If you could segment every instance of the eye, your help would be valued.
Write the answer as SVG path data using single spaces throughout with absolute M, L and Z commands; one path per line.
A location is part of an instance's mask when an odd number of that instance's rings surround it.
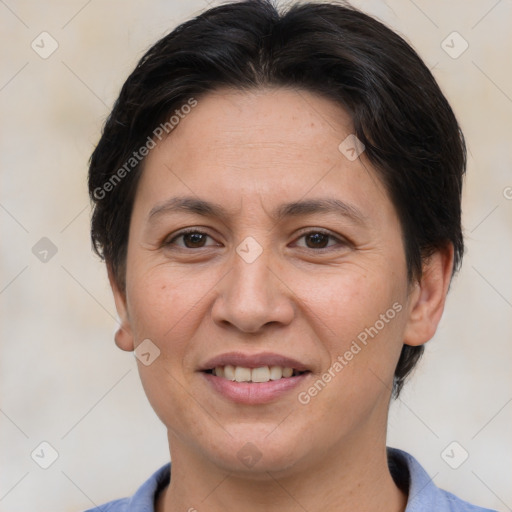
M 207 233 L 200 231 L 196 229 L 190 229 L 192 230 L 183 231 L 179 233 L 174 236 L 169 240 L 163 243 L 165 246 L 174 245 L 183 248 L 187 249 L 191 249 L 207 247 L 213 245 L 220 245 L 216 243 L 208 245 L 206 243 L 207 239 L 214 240 Z M 176 242 L 180 241 L 181 243 Z
M 304 246 L 297 242 L 295 243 L 300 247 L 304 247 L 310 249 L 325 249 L 330 247 L 334 245 L 340 244 L 345 245 L 343 241 L 331 234 L 330 233 L 318 230 L 313 230 L 308 232 L 301 235 L 298 240 L 304 239 Z

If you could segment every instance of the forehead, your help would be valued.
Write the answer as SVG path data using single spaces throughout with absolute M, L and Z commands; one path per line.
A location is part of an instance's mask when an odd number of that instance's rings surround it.
M 146 201 L 150 209 L 176 195 L 213 197 L 238 213 L 242 199 L 245 205 L 270 204 L 321 196 L 341 199 L 348 204 L 358 203 L 362 211 L 378 213 L 383 206 L 390 207 L 389 199 L 376 173 L 362 154 L 358 159 L 349 159 L 339 146 L 348 138 L 353 137 L 350 116 L 334 102 L 304 90 L 275 88 L 250 91 L 219 90 L 198 98 L 196 107 L 183 117 L 167 138 L 158 143 L 146 158 L 137 197 Z
M 211 92 L 198 100 L 198 106 L 181 123 L 172 135 L 175 145 L 180 144 L 194 150 L 188 157 L 190 159 L 201 158 L 206 151 L 210 157 L 217 153 L 225 159 L 231 156 L 238 161 L 245 155 L 248 168 L 258 168 L 258 162 L 252 159 L 255 154 L 284 159 L 301 155 L 309 162 L 329 162 L 328 157 L 333 155 L 340 156 L 338 148 L 340 133 L 350 134 L 352 130 L 352 120 L 342 108 L 331 101 L 303 90 L 283 88 L 267 88 L 248 91 L 239 91 L 231 89 L 223 89 Z

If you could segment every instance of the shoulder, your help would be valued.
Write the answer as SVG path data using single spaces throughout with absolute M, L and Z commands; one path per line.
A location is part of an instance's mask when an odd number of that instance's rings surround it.
M 425 512 L 434 510 L 437 512 L 497 512 L 490 509 L 482 508 L 464 501 L 453 494 L 437 487 L 424 469 L 412 455 L 398 449 L 388 448 L 388 460 L 393 477 L 399 486 L 403 486 L 404 482 L 407 489 L 408 497 L 406 512 Z
M 494 510 L 480 507 L 467 502 L 461 499 L 449 492 L 439 489 L 440 493 L 442 494 L 449 511 L 452 512 L 497 512 Z
M 89 509 L 84 512 L 154 512 L 154 504 L 157 494 L 170 482 L 170 464 L 168 463 L 159 469 L 145 482 L 139 488 L 131 498 L 124 498 L 115 500 Z

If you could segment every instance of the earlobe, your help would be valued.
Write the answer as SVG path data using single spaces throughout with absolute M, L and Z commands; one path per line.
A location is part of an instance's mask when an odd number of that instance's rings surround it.
M 133 335 L 132 337 L 131 332 L 127 330 L 126 326 L 121 322 L 116 332 L 114 337 L 116 345 L 122 350 L 127 351 L 134 351 Z
M 434 252 L 424 264 L 421 279 L 415 285 L 410 295 L 409 316 L 404 336 L 404 344 L 414 346 L 422 345 L 431 339 L 435 334 L 443 312 L 450 282 L 452 275 L 454 253 L 453 244 L 449 245 Z
M 108 265 L 108 278 L 113 294 L 116 308 L 119 318 L 119 325 L 115 335 L 115 344 L 121 349 L 127 351 L 134 351 L 134 341 L 126 303 L 126 296 L 125 292 L 121 291 L 118 285 L 111 267 Z

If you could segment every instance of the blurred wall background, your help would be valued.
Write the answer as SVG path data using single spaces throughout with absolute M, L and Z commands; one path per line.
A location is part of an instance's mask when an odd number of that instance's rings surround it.
M 113 343 L 116 315 L 103 266 L 91 252 L 89 238 L 90 209 L 86 189 L 87 162 L 108 113 L 125 78 L 148 47 L 176 25 L 214 4 L 205 0 L 106 1 L 90 0 L 32 2 L 25 0 L 1 0 L 0 7 L 2 62 L 0 71 L 1 175 L 0 201 L 1 253 L 0 280 L 1 335 L 0 380 L 0 511 L 80 511 L 114 498 L 130 495 L 150 474 L 169 459 L 165 430 L 145 400 L 133 356 L 118 350 Z M 508 0 L 411 0 L 359 1 L 352 2 L 397 30 L 417 49 L 439 82 L 459 118 L 468 143 L 469 165 L 464 196 L 464 221 L 467 249 L 462 271 L 454 281 L 442 323 L 418 370 L 390 411 L 389 444 L 409 451 L 421 461 L 437 484 L 467 500 L 503 511 L 512 510 L 511 470 L 512 362 L 512 160 L 510 147 L 512 103 L 512 74 L 510 63 L 512 48 L 512 2 Z

